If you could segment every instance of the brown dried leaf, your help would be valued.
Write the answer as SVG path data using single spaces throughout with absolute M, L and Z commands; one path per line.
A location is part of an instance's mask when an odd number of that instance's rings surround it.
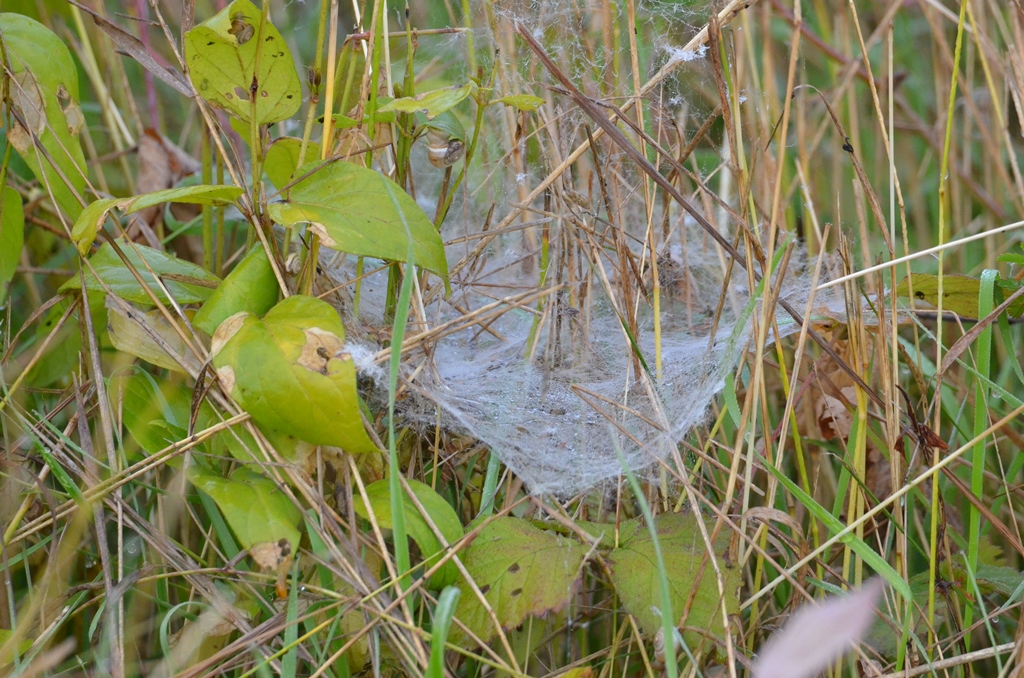
M 138 148 L 139 172 L 137 187 L 138 193 L 150 193 L 171 188 L 185 177 L 201 170 L 201 164 L 155 130 L 147 128 L 139 139 Z M 162 213 L 162 206 L 154 206 L 138 212 L 140 218 L 152 227 L 159 221 Z
M 856 401 L 856 385 L 848 373 L 844 370 L 830 357 L 826 355 L 819 360 L 815 369 L 815 387 L 814 410 L 818 425 L 823 439 L 828 440 L 839 438 L 845 440 L 852 429 L 853 416 L 849 409 Z M 841 359 L 848 363 L 847 356 L 850 350 L 847 341 L 836 341 L 833 347 Z

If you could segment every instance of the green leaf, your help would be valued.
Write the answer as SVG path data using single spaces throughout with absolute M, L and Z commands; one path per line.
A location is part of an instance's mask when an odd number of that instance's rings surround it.
M 292 187 L 288 201 L 269 205 L 270 216 L 276 221 L 286 226 L 307 222 L 325 246 L 342 252 L 394 261 L 407 261 L 410 239 L 416 264 L 447 278 L 447 267 L 442 240 L 431 221 L 414 200 L 392 181 L 378 172 L 346 162 L 334 162 L 321 168 Z
M 295 554 L 301 536 L 297 526 L 302 517 L 301 511 L 278 487 L 274 481 L 245 467 L 238 468 L 226 479 L 208 472 L 198 466 L 193 466 L 189 471 L 189 478 L 196 488 L 207 494 L 214 501 L 242 545 L 249 550 L 257 544 L 275 543 L 285 538 L 291 546 L 291 552 Z
M 220 323 L 230 316 L 240 312 L 247 312 L 261 317 L 277 303 L 279 290 L 277 281 L 265 250 L 261 247 L 257 246 L 238 264 L 216 289 L 193 319 L 193 325 L 212 336 Z
M 575 587 L 586 550 L 579 544 L 566 538 L 537 529 L 524 520 L 510 517 L 501 517 L 487 523 L 461 556 L 464 565 L 494 611 L 503 628 L 518 626 L 529 616 L 538 616 L 561 609 L 568 601 Z M 466 582 L 458 582 L 461 593 L 455 616 L 486 644 L 497 632 L 489 616 Z M 465 636 L 457 626 L 452 632 L 454 642 L 465 641 Z
M 267 150 L 264 166 L 264 170 L 276 188 L 281 189 L 286 186 L 293 180 L 298 164 L 299 153 L 301 149 L 302 140 L 295 137 L 281 137 L 272 142 Z M 308 142 L 305 160 L 317 160 L 320 156 L 320 145 L 315 142 Z
M 425 678 L 444 678 L 445 674 L 444 667 L 445 646 L 450 626 L 451 620 L 455 611 L 456 604 L 461 594 L 458 588 L 451 586 L 442 591 L 434 611 L 431 629 L 431 654 Z
M 1001 262 L 1014 264 L 1024 266 L 1024 254 L 1010 253 L 997 256 L 997 261 Z
M 0 217 L 0 304 L 6 299 L 8 286 L 14 275 L 19 262 L 24 240 L 24 216 L 21 198 L 17 191 L 4 185 L 3 190 Z
M 706 547 L 696 523 L 697 517 L 691 514 L 667 513 L 655 517 L 655 523 L 669 585 L 672 610 L 681 616 L 694 591 L 696 592 L 689 614 L 683 622 L 685 626 L 684 638 L 689 646 L 708 645 L 701 632 L 691 629 L 703 629 L 716 637 L 723 637 L 720 609 L 720 598 L 715 572 L 709 561 L 699 580 L 700 564 L 706 553 Z M 612 572 L 612 580 L 621 601 L 646 633 L 652 636 L 662 629 L 662 620 L 656 609 L 660 607 L 660 587 L 653 542 L 647 527 L 638 519 L 626 522 L 620 529 L 620 545 L 607 556 Z M 724 557 L 729 545 L 729 536 L 722 531 L 714 545 L 718 562 L 725 580 L 726 608 L 730 615 L 739 613 L 739 588 L 741 584 L 741 570 L 737 565 L 728 566 Z M 681 619 L 674 619 L 672 624 L 678 624 Z
M 428 485 L 410 478 L 408 484 L 423 507 L 449 544 L 455 544 L 464 534 L 460 520 L 451 505 Z M 418 545 L 426 567 L 430 567 L 436 559 L 443 555 L 444 549 L 423 517 L 413 503 L 407 500 L 404 504 L 405 521 L 408 534 Z M 384 479 L 366 486 L 366 498 L 379 525 L 386 529 L 391 529 L 393 524 L 388 480 Z M 457 581 L 460 572 L 450 560 L 431 577 L 430 584 L 431 589 L 439 590 Z M 356 513 L 368 520 L 369 515 L 363 502 L 357 499 L 353 505 Z
M 516 108 L 521 111 L 530 112 L 536 111 L 544 102 L 543 98 L 534 95 L 526 94 L 519 94 L 502 97 L 491 102 L 492 103 L 501 103 Z
M 422 112 L 429 118 L 433 118 L 442 113 L 451 109 L 467 97 L 472 92 L 472 83 L 467 83 L 461 86 L 455 86 L 438 89 L 412 97 L 402 97 L 391 101 L 377 109 L 380 113 L 393 112 L 400 112 L 407 113 Z
M 51 190 L 59 206 L 73 219 L 77 219 L 83 207 L 75 194 L 83 195 L 85 186 L 85 161 L 79 136 L 84 118 L 79 102 L 78 72 L 69 50 L 59 38 L 41 23 L 20 14 L 2 13 L 0 17 L 0 30 L 12 75 L 9 89 L 12 104 L 22 121 L 12 121 L 7 138 L 41 183 Z M 41 149 L 32 140 L 37 139 Z
M 72 230 L 72 238 L 83 257 L 87 254 L 109 212 L 116 207 L 127 215 L 160 204 L 170 202 L 209 205 L 224 205 L 232 203 L 242 194 L 243 189 L 234 186 L 220 185 L 193 185 L 168 189 L 126 198 L 111 198 L 94 201 L 83 210 Z
M 165 379 L 158 382 L 149 374 L 141 371 L 135 371 L 130 374 L 122 374 L 111 379 L 110 396 L 115 411 L 121 413 L 123 425 L 142 450 L 149 454 L 153 454 L 186 437 L 191 405 L 191 390 L 178 383 Z
M 68 376 L 79 363 L 81 347 L 81 331 L 77 317 L 73 314 L 58 331 L 56 336 L 51 340 L 47 350 L 26 376 L 26 383 L 39 388 L 50 386 Z M 36 330 L 31 350 L 40 345 L 53 330 L 69 305 L 78 301 L 65 299 L 50 309 Z
M 164 285 L 179 304 L 198 303 L 207 300 L 221 280 L 199 266 L 154 249 L 117 240 L 123 253 L 158 299 L 165 303 L 170 301 L 146 266 L 162 279 Z M 100 281 L 106 284 L 113 293 L 131 302 L 142 304 L 152 304 L 152 300 L 113 249 L 109 243 L 104 243 L 90 261 L 96 274 L 87 269 L 85 273 L 86 284 L 90 291 L 103 292 Z M 75 275 L 62 285 L 59 291 L 63 292 L 81 289 L 82 284 L 79 276 Z
M 961 275 L 944 275 L 943 280 L 943 310 L 951 311 L 963 317 L 978 319 L 978 302 L 981 283 L 979 279 Z M 897 296 L 910 297 L 910 282 L 913 286 L 913 294 L 916 299 L 928 302 L 934 306 L 938 307 L 938 275 L 914 273 L 903 279 L 895 289 Z M 1024 299 L 1019 299 L 1006 310 L 1011 317 L 1017 317 L 1024 313 Z
M 261 425 L 317 445 L 334 445 L 352 453 L 376 452 L 377 448 L 369 439 L 363 426 L 356 387 L 356 372 L 351 356 L 345 351 L 344 328 L 336 310 L 318 298 L 296 295 L 281 301 L 261 319 L 249 313 L 236 314 L 220 324 L 213 338 L 211 354 L 221 382 L 239 404 Z
M 432 119 L 428 119 L 421 114 L 417 115 L 417 123 L 427 128 L 441 132 L 448 140 L 455 139 L 465 142 L 467 135 L 463 125 L 459 120 L 452 112 L 448 111 L 439 115 Z
M 301 86 L 291 52 L 279 31 L 267 20 L 261 28 L 262 16 L 260 9 L 247 0 L 235 0 L 218 14 L 188 32 L 185 37 L 185 50 L 190 78 L 198 94 L 211 103 L 222 108 L 243 121 L 250 122 L 251 111 L 250 92 L 259 52 L 255 114 L 257 124 L 265 124 L 287 119 L 298 111 L 302 98 Z

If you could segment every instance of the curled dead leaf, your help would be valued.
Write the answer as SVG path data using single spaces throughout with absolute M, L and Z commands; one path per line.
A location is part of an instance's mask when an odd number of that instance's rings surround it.
M 172 188 L 185 177 L 201 170 L 201 164 L 182 149 L 155 130 L 147 128 L 139 139 L 137 151 L 139 166 L 139 175 L 137 185 L 139 193 L 149 193 Z M 139 217 L 152 227 L 160 220 L 163 206 L 155 205 L 139 212 Z M 193 211 L 197 208 L 190 206 Z
M 323 245 L 329 248 L 335 248 L 339 245 L 334 239 L 329 236 L 324 225 L 317 223 L 310 223 L 309 228 L 314 234 L 318 236 Z

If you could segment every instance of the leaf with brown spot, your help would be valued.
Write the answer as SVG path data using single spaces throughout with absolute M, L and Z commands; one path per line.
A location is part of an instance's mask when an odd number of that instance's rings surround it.
M 247 312 L 231 316 L 220 325 L 213 338 L 213 364 L 234 399 L 262 426 L 287 434 L 316 445 L 334 445 L 352 453 L 370 453 L 378 450 L 365 431 L 360 413 L 355 368 L 350 356 L 347 360 L 342 351 L 345 332 L 337 311 L 325 302 L 313 297 L 294 295 L 277 304 L 261 319 Z M 325 359 L 317 349 L 324 349 Z
M 714 544 L 716 553 L 709 554 L 697 526 L 697 517 L 691 514 L 671 513 L 656 516 L 655 523 L 669 585 L 673 613 L 685 628 L 684 637 L 691 648 L 709 643 L 700 636 L 707 633 L 720 638 L 724 636 L 720 608 L 720 597 L 715 570 L 709 561 L 701 573 L 701 562 L 714 556 L 724 577 L 725 608 L 730 615 L 739 613 L 739 588 L 741 584 L 741 569 L 727 562 L 726 553 L 729 548 L 729 533 L 722 530 Z M 661 604 L 659 572 L 650 532 L 640 520 L 632 520 L 623 524 L 620 530 L 620 546 L 609 554 L 608 560 L 612 570 L 612 580 L 621 601 L 645 632 L 653 637 L 663 626 L 656 608 Z M 694 591 L 695 596 L 687 614 L 686 608 Z
M 561 609 L 568 601 L 575 588 L 586 551 L 581 545 L 569 539 L 541 530 L 518 518 L 500 517 L 488 523 L 461 556 L 466 568 L 494 611 L 502 627 L 507 628 L 519 625 L 529 616 L 538 616 Z M 457 584 L 462 591 L 455 616 L 485 643 L 498 632 L 475 594 L 464 581 Z M 457 627 L 452 629 L 453 642 L 466 642 L 466 635 Z
M 291 52 L 279 30 L 267 20 L 261 28 L 262 12 L 248 0 L 235 0 L 216 15 L 189 31 L 185 37 L 185 53 L 192 84 L 199 95 L 242 121 L 249 122 L 254 108 L 256 124 L 266 124 L 290 118 L 299 109 L 302 99 L 302 90 Z M 255 79 L 257 86 L 255 107 L 249 98 L 249 89 Z M 259 41 L 252 38 L 261 35 L 262 49 Z

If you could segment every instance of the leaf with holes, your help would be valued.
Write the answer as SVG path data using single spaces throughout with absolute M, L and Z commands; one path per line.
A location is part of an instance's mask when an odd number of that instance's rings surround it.
M 724 587 L 726 610 L 730 615 L 739 613 L 740 568 L 729 561 L 726 555 L 729 545 L 729 535 L 723 530 L 714 544 L 716 554 L 708 554 L 696 523 L 697 518 L 691 514 L 668 513 L 654 519 L 669 586 L 673 613 L 684 629 L 684 637 L 691 648 L 701 645 L 708 647 L 709 641 L 701 636 L 710 634 L 717 638 L 724 637 L 720 609 L 720 596 L 713 566 L 708 562 L 701 573 L 701 566 L 705 556 L 716 557 L 725 581 Z M 663 626 L 657 609 L 661 599 L 658 567 L 649 530 L 640 520 L 632 520 L 621 525 L 619 546 L 609 554 L 608 559 L 612 572 L 612 581 L 623 605 L 636 619 L 642 630 L 653 637 Z M 686 609 L 693 591 L 696 595 L 687 615 Z
M 73 219 L 77 219 L 82 207 L 75 194 L 84 195 L 86 166 L 79 135 L 85 120 L 79 103 L 78 70 L 67 47 L 55 34 L 39 22 L 19 14 L 3 12 L 0 16 L 0 31 L 12 76 L 9 82 L 10 101 L 16 117 L 7 132 L 7 138 L 43 186 L 51 191 L 58 205 Z
M 261 319 L 250 313 L 239 313 L 221 322 L 213 337 L 211 355 L 221 384 L 258 424 L 295 437 L 315 445 L 334 445 L 352 453 L 366 453 L 378 451 L 363 427 L 356 387 L 356 372 L 351 355 L 345 351 L 344 328 L 336 310 L 325 302 L 314 297 L 295 295 L 280 302 Z
M 981 283 L 979 279 L 961 275 L 944 275 L 943 280 L 943 310 L 953 312 L 964 318 L 978 319 L 978 304 Z M 895 289 L 895 293 L 899 296 L 909 297 L 912 283 L 913 297 L 938 307 L 938 276 L 929 274 L 914 273 L 903 279 Z M 1024 297 L 1011 304 L 1007 311 L 1010 317 L 1018 317 L 1024 313 Z M 1003 292 L 1013 290 L 1006 288 Z
M 302 98 L 301 86 L 290 50 L 281 34 L 273 24 L 264 20 L 260 9 L 247 0 L 236 0 L 216 15 L 188 32 L 185 37 L 185 52 L 191 80 L 198 94 L 211 103 L 222 108 L 243 121 L 250 122 L 252 111 L 250 92 L 259 59 L 255 96 L 255 123 L 264 124 L 287 119 L 298 111 Z
M 225 205 L 233 203 L 242 193 L 242 189 L 234 186 L 216 185 L 193 185 L 157 191 L 151 193 L 124 198 L 111 198 L 94 201 L 82 211 L 72 230 L 72 239 L 83 256 L 87 254 L 109 212 L 116 207 L 126 214 L 132 214 L 168 202 L 208 205 Z
M 247 312 L 261 317 L 277 303 L 279 290 L 277 281 L 265 250 L 258 245 L 239 263 L 217 288 L 196 315 L 192 324 L 212 336 L 219 324 L 232 315 L 241 312 Z
M 245 467 L 238 468 L 227 478 L 220 477 L 196 465 L 189 469 L 189 478 L 196 487 L 213 499 L 243 546 L 248 549 L 258 544 L 277 543 L 284 538 L 290 544 L 291 553 L 295 553 L 301 536 L 297 527 L 302 517 L 302 513 L 289 497 L 282 492 L 274 481 Z
M 118 240 L 119 245 L 129 262 L 136 270 L 141 278 L 161 302 L 168 303 L 167 297 L 154 275 L 159 276 L 163 285 L 179 304 L 199 303 L 206 300 L 220 283 L 220 279 L 199 266 L 154 249 Z M 92 270 L 86 267 L 85 274 L 86 285 L 90 292 L 104 292 L 100 280 L 116 295 L 134 303 L 151 305 L 152 301 L 137 279 L 118 256 L 109 243 L 104 243 L 98 252 L 90 258 Z M 81 289 L 82 283 L 79 276 L 75 275 L 62 285 L 59 291 L 64 292 Z
M 453 108 L 466 98 L 472 91 L 472 83 L 467 83 L 461 86 L 455 86 L 438 89 L 412 97 L 404 97 L 395 99 L 380 107 L 377 111 L 382 113 L 393 112 L 410 113 L 421 112 L 431 119 Z
M 450 545 L 459 540 L 463 535 L 463 529 L 458 517 L 451 505 L 428 485 L 410 478 L 407 482 L 426 512 Z M 405 499 L 405 523 L 408 534 L 416 542 L 424 559 L 424 565 L 428 568 L 443 554 L 444 549 L 417 508 L 409 499 Z M 391 529 L 393 524 L 391 506 L 390 483 L 385 479 L 366 486 L 366 498 L 379 525 L 386 529 Z M 430 588 L 439 590 L 456 581 L 460 572 L 450 560 L 430 578 Z M 353 505 L 355 510 L 361 517 L 369 519 L 369 514 L 363 501 L 356 498 Z
M 395 261 L 407 261 L 411 242 L 415 264 L 447 278 L 447 266 L 442 239 L 433 224 L 416 202 L 395 183 L 378 172 L 349 163 L 334 162 L 319 169 L 291 189 L 288 202 L 269 204 L 269 213 L 276 222 L 289 226 L 306 222 L 326 247 L 347 253 Z
M 504 628 L 518 626 L 529 616 L 538 616 L 561 609 L 568 601 L 576 585 L 586 551 L 578 542 L 538 529 L 522 519 L 503 516 L 488 523 L 461 555 L 462 561 Z M 459 582 L 461 593 L 455 616 L 483 642 L 488 642 L 497 632 L 487 612 L 466 582 Z M 466 635 L 457 627 L 452 629 L 453 642 L 466 642 Z
M 24 241 L 24 230 L 25 224 L 23 208 L 21 198 L 17 191 L 4 185 L 0 205 L 0 267 L 0 304 L 6 299 L 8 286 L 16 271 L 20 258 Z

